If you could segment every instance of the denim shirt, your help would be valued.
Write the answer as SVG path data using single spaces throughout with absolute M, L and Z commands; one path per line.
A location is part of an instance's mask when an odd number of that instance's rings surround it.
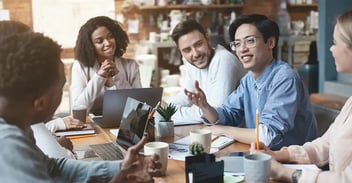
M 317 129 L 316 120 L 313 112 L 311 106 L 308 90 L 299 76 L 286 62 L 280 61 L 273 61 L 256 80 L 250 71 L 243 77 L 239 86 L 226 100 L 222 106 L 216 108 L 218 115 L 218 123 L 224 125 L 239 126 L 244 119 L 245 128 L 255 128 L 255 121 L 256 111 L 258 108 L 259 114 L 259 136 L 260 140 L 274 150 L 288 145 L 295 144 L 300 145 L 317 137 Z
M 28 132 L 25 132 L 13 125 L 7 124 L 4 119 L 0 117 L 0 142 L 1 146 L 0 153 L 0 160 L 1 170 L 0 172 L 1 182 L 21 183 L 26 182 L 33 182 L 37 183 L 46 182 L 70 182 L 74 183 L 89 182 L 108 182 L 114 175 L 120 171 L 120 161 L 84 161 L 61 158 L 50 158 L 43 153 L 35 144 L 32 138 L 29 137 Z

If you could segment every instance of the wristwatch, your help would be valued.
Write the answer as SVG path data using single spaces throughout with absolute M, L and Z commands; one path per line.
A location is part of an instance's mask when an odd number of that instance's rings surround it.
M 301 177 L 302 171 L 301 169 L 297 169 L 292 173 L 291 178 L 293 183 L 298 183 L 299 178 Z

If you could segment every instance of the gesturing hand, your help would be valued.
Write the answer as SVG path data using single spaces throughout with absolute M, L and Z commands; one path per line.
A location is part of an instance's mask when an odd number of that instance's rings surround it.
M 145 146 L 143 145 L 147 143 L 148 137 L 145 135 L 139 143 L 129 148 L 125 158 L 124 159 L 121 167 L 121 171 L 117 176 L 116 175 L 112 181 L 113 182 L 129 182 L 136 183 L 150 183 L 154 182 L 153 176 L 160 174 L 161 173 L 156 170 L 156 168 L 160 168 L 161 164 L 156 161 L 160 158 L 156 155 L 152 156 L 147 156 L 139 155 L 139 151 Z
M 206 97 L 205 95 L 201 88 L 199 86 L 199 82 L 197 81 L 195 81 L 195 90 L 194 92 L 188 91 L 186 88 L 184 91 L 185 94 L 191 102 L 195 105 L 196 105 L 202 109 L 203 108 L 207 107 L 209 104 L 208 105 Z

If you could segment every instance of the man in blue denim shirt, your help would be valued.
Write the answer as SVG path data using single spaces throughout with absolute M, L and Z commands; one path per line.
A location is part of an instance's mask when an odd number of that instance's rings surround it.
M 65 82 L 64 65 L 60 58 L 60 53 L 61 49 L 59 45 L 49 38 L 38 33 L 28 32 L 9 36 L 0 42 L 0 142 L 1 146 L 0 153 L 0 161 L 1 169 L 0 173 L 1 181 L 14 183 L 21 182 L 107 182 L 144 182 L 151 183 L 155 181 L 152 176 L 157 175 L 158 156 L 145 157 L 138 154 L 148 140 L 146 136 L 137 144 L 129 149 L 123 161 L 83 161 L 61 158 L 50 158 L 43 153 L 35 144 L 34 140 L 29 137 L 28 133 L 32 124 L 50 120 L 61 101 L 62 91 Z
M 195 92 L 185 90 L 185 93 L 194 104 L 199 106 L 203 113 L 203 117 L 212 124 L 222 124 L 209 127 L 214 134 L 221 134 L 233 138 L 238 141 L 248 144 L 255 141 L 256 113 L 258 109 L 259 117 L 259 140 L 261 141 L 272 149 L 278 149 L 284 146 L 295 144 L 301 145 L 305 142 L 315 139 L 317 134 L 317 127 L 315 118 L 312 111 L 308 92 L 303 82 L 297 73 L 285 62 L 275 59 L 274 57 L 279 35 L 279 29 L 276 23 L 261 15 L 254 14 L 250 15 L 243 15 L 237 18 L 231 25 L 229 30 L 230 36 L 233 40 L 230 45 L 246 69 L 250 71 L 242 78 L 239 86 L 225 101 L 220 107 L 214 108 L 209 105 L 203 92 L 196 81 L 195 86 Z M 236 127 L 245 122 L 245 128 Z

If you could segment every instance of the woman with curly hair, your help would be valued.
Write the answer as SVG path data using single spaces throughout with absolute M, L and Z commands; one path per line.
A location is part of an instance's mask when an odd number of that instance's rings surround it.
M 118 22 L 108 17 L 102 16 L 98 16 L 88 20 L 80 29 L 76 43 L 75 52 L 75 61 L 72 68 L 72 77 L 71 90 L 72 106 L 85 106 L 88 112 L 96 114 L 101 114 L 102 102 L 104 91 L 111 89 L 121 89 L 138 88 L 142 87 L 140 78 L 140 74 L 138 64 L 135 60 L 123 58 L 122 56 L 125 52 L 129 42 L 129 38 Z

